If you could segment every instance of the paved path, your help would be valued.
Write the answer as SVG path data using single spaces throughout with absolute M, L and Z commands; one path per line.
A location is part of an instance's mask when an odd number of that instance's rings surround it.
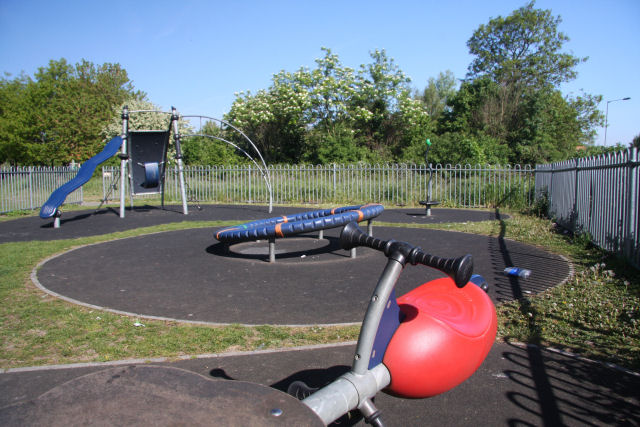
M 531 346 L 526 347 L 496 342 L 485 361 L 473 376 L 453 390 L 427 400 L 409 400 L 397 398 L 381 393 L 376 397 L 376 406 L 381 410 L 384 421 L 390 426 L 424 426 L 428 425 L 464 427 L 491 426 L 574 426 L 595 425 L 636 426 L 640 424 L 640 376 L 610 368 L 600 364 Z M 355 346 L 349 345 L 316 349 L 258 353 L 243 355 L 199 358 L 173 362 L 153 363 L 194 372 L 208 378 L 256 382 L 285 392 L 292 381 L 300 380 L 313 387 L 321 386 L 347 371 Z M 24 425 L 25 412 L 29 413 L 28 408 L 39 407 L 38 396 L 48 390 L 62 387 L 67 381 L 110 367 L 106 366 L 85 367 L 14 372 L 0 374 L 0 425 Z M 133 401 L 121 408 L 122 419 L 136 411 L 139 406 Z M 355 424 L 365 426 L 363 420 L 354 419 Z M 351 425 L 345 421 L 341 425 Z

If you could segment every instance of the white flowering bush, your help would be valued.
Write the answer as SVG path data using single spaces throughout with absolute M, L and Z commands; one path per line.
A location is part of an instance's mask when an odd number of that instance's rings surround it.
M 371 53 L 372 63 L 360 66 L 358 71 L 342 65 L 338 56 L 329 49 L 323 47 L 324 56 L 316 60 L 315 69 L 301 68 L 294 72 L 281 71 L 273 76 L 271 86 L 255 93 L 247 92 L 238 93 L 230 111 L 225 118 L 247 133 L 270 162 L 298 162 L 304 160 L 313 162 L 350 160 L 354 158 L 385 158 L 393 161 L 406 147 L 424 140 L 431 128 L 431 121 L 422 102 L 411 99 L 410 80 L 394 63 L 384 50 L 377 50 Z

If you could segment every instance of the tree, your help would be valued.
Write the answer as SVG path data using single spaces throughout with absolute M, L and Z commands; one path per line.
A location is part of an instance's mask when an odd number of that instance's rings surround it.
M 311 70 L 304 67 L 293 73 L 283 71 L 273 76 L 271 87 L 252 93 L 239 93 L 226 119 L 245 131 L 260 148 L 267 161 L 312 162 L 341 161 L 339 159 L 392 159 L 402 153 L 404 149 L 419 140 L 423 140 L 427 129 L 431 122 L 423 104 L 410 96 L 409 80 L 387 55 L 385 51 L 377 50 L 371 53 L 373 63 L 361 66 L 358 72 L 342 65 L 338 57 L 329 49 L 323 48 L 324 56 L 316 61 L 317 67 Z
M 107 63 L 98 66 L 84 60 L 73 66 L 62 60 L 51 60 L 46 68 L 40 66 L 33 78 L 23 75 L 13 80 L 1 79 L 0 88 L 3 105 L 0 114 L 0 161 L 15 164 L 40 164 L 55 165 L 66 164 L 72 161 L 81 162 L 96 154 L 102 147 L 101 129 L 113 118 L 113 107 L 136 94 L 125 70 L 118 64 Z
M 572 80 L 577 76 L 575 68 L 580 62 L 584 62 L 588 58 L 578 58 L 560 51 L 569 38 L 563 33 L 558 31 L 558 26 L 562 21 L 560 17 L 553 17 L 550 10 L 534 9 L 535 1 L 531 1 L 505 18 L 500 16 L 490 20 L 487 25 L 481 25 L 467 42 L 470 53 L 475 57 L 468 69 L 468 79 L 486 76 L 503 86 L 521 91 L 527 88 L 538 88 L 549 85 L 555 87 L 564 82 Z
M 531 163 L 568 158 L 578 145 L 592 141 L 596 127 L 602 122 L 602 113 L 596 109 L 599 96 L 585 95 L 574 98 L 562 96 L 559 85 L 576 77 L 575 66 L 586 60 L 561 51 L 564 43 L 570 39 L 557 29 L 562 18 L 552 16 L 551 11 L 536 9 L 533 1 L 505 17 L 494 18 L 477 29 L 467 43 L 470 52 L 474 58 L 468 69 L 467 78 L 456 95 L 450 101 L 451 111 L 443 114 L 439 123 L 439 132 L 456 132 L 480 138 L 484 135 L 507 147 L 509 152 L 509 162 Z
M 221 140 L 216 139 L 215 137 L 227 140 L 228 137 L 222 129 L 211 120 L 202 126 L 203 127 L 194 133 L 208 136 L 188 136 L 190 132 L 180 132 L 186 137 L 182 139 L 182 152 L 185 163 L 189 165 L 227 165 L 238 164 L 249 161 L 244 155 L 240 153 L 231 145 Z M 254 158 L 258 156 L 252 155 Z
M 436 119 L 448 108 L 447 105 L 449 101 L 456 93 L 456 80 L 452 71 L 448 70 L 444 72 L 440 72 L 437 79 L 429 78 L 427 88 L 426 86 L 422 93 L 415 97 L 420 100 L 425 104 L 427 113 L 434 119 Z
M 487 25 L 481 25 L 467 42 L 470 54 L 475 57 L 468 68 L 467 79 L 487 78 L 497 84 L 497 91 L 489 101 L 497 105 L 486 118 L 486 122 L 490 127 L 490 133 L 502 138 L 501 130 L 509 127 L 517 114 L 518 108 L 524 97 L 536 91 L 556 88 L 562 83 L 574 79 L 576 75 L 575 67 L 588 58 L 578 58 L 566 53 L 561 52 L 562 45 L 570 39 L 563 33 L 557 30 L 562 18 L 552 16 L 550 10 L 534 9 L 535 2 L 531 2 L 505 18 L 500 16 L 490 20 Z
M 260 90 L 254 95 L 249 92 L 238 94 L 229 112 L 225 116 L 226 121 L 243 130 L 256 145 L 267 162 L 281 161 L 286 162 L 299 162 L 304 151 L 306 127 L 309 123 L 309 94 L 294 82 L 291 77 L 283 71 L 274 77 L 272 86 L 267 90 Z M 232 136 L 239 146 L 245 147 L 246 142 L 236 137 Z

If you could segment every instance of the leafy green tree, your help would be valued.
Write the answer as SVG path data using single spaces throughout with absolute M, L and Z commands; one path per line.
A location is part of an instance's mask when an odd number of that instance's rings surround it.
M 4 78 L 0 80 L 0 163 L 21 164 L 20 160 L 25 157 L 29 158 L 33 155 L 27 152 L 31 147 L 27 146 L 24 142 L 26 135 L 34 136 L 34 133 L 30 132 L 31 127 L 27 99 L 26 91 L 29 78 L 22 73 L 20 76 L 12 80 Z M 41 135 L 44 139 L 47 136 Z
M 60 165 L 73 161 L 82 162 L 100 151 L 102 144 L 101 131 L 112 118 L 114 106 L 136 93 L 125 71 L 120 65 L 107 63 L 98 66 L 84 60 L 74 66 L 62 59 L 50 61 L 48 66 L 39 68 L 33 78 L 23 75 L 12 80 L 2 79 L 0 86 L 2 105 L 0 113 L 0 161 L 13 164 Z
M 291 82 L 302 87 L 308 92 L 310 102 L 309 109 L 309 122 L 314 125 L 323 127 L 326 131 L 331 132 L 333 125 L 350 120 L 352 115 L 350 108 L 351 101 L 356 91 L 356 83 L 353 69 L 343 66 L 338 56 L 329 49 L 324 47 L 320 49 L 325 53 L 324 57 L 316 59 L 317 68 L 311 71 L 307 70 L 300 70 Z
M 467 43 L 470 52 L 474 58 L 468 69 L 467 79 L 450 102 L 451 111 L 443 114 L 439 122 L 439 133 L 454 132 L 481 139 L 485 136 L 497 141 L 496 149 L 503 146 L 508 148 L 508 161 L 516 163 L 533 163 L 565 159 L 573 154 L 578 145 L 592 141 L 597 126 L 601 124 L 603 114 L 597 110 L 598 96 L 585 95 L 574 98 L 562 96 L 559 85 L 575 78 L 577 65 L 586 60 L 561 51 L 568 37 L 557 29 L 562 18 L 552 16 L 551 11 L 536 9 L 534 2 L 530 2 L 507 16 L 495 18 L 477 29 Z M 493 157 L 500 158 L 503 150 L 498 150 Z
M 238 164 L 249 161 L 242 153 L 238 153 L 235 147 L 222 140 L 228 140 L 223 129 L 222 129 L 213 122 L 209 121 L 200 129 L 194 132 L 199 135 L 208 135 L 206 136 L 189 136 L 189 132 L 182 134 L 186 136 L 182 140 L 182 152 L 185 163 L 189 165 L 227 165 Z M 252 155 L 254 158 L 258 156 Z
M 409 78 L 401 71 L 392 58 L 388 57 L 385 50 L 376 50 L 370 53 L 373 63 L 361 65 L 357 78 L 357 90 L 352 101 L 352 115 L 355 121 L 355 128 L 369 149 L 381 153 L 383 157 L 390 157 L 394 148 L 399 144 L 399 107 L 401 102 L 410 98 Z
M 492 135 L 502 139 L 506 136 L 504 132 L 516 121 L 520 103 L 533 92 L 557 87 L 562 83 L 574 79 L 576 75 L 575 67 L 586 59 L 561 52 L 563 44 L 570 39 L 563 33 L 557 30 L 562 18 L 552 16 L 550 10 L 534 9 L 535 2 L 531 2 L 506 17 L 498 17 L 490 20 L 488 24 L 480 26 L 466 44 L 474 58 L 468 69 L 467 79 L 487 78 L 496 83 L 496 92 L 485 102 L 492 104 L 485 110 L 483 120 Z
M 225 117 L 226 121 L 243 130 L 256 145 L 267 162 L 281 161 L 286 162 L 298 162 L 304 150 L 306 128 L 309 122 L 309 110 L 310 101 L 308 92 L 296 83 L 295 77 L 283 71 L 274 77 L 272 86 L 267 90 L 260 90 L 254 95 L 249 92 L 238 94 L 229 112 Z M 234 138 L 240 146 L 244 146 L 244 141 Z
M 330 126 L 330 132 L 325 128 L 318 127 L 310 130 L 307 135 L 307 149 L 304 154 L 302 160 L 309 163 L 319 164 L 340 163 L 353 163 L 361 161 L 368 162 L 376 162 L 381 160 L 374 152 L 369 150 L 361 144 L 353 129 L 346 124 L 348 123 L 344 122 L 336 122 Z
M 569 40 L 568 36 L 558 30 L 558 25 L 562 22 L 561 18 L 552 16 L 550 10 L 534 9 L 535 1 L 531 1 L 505 18 L 500 16 L 490 20 L 488 24 L 479 26 L 467 43 L 470 53 L 475 57 L 468 69 L 468 79 L 487 76 L 508 90 L 523 91 L 529 88 L 538 88 L 550 85 L 556 87 L 561 83 L 573 80 L 577 75 L 575 68 L 580 62 L 584 62 L 588 58 L 577 58 L 570 54 L 561 52 L 564 43 Z
M 454 75 L 452 71 L 447 70 L 444 72 L 440 72 L 437 78 L 430 77 L 427 85 L 421 94 L 416 94 L 415 98 L 420 100 L 425 104 L 427 113 L 434 119 L 437 119 L 443 112 L 449 108 L 447 105 L 449 100 L 455 96 L 457 83 Z
M 303 68 L 293 73 L 282 71 L 273 77 L 271 86 L 254 94 L 239 94 L 226 118 L 245 131 L 260 148 L 268 161 L 309 162 L 341 161 L 338 159 L 392 159 L 402 153 L 404 149 L 424 137 L 431 123 L 423 104 L 410 96 L 409 80 L 387 55 L 385 51 L 371 52 L 373 63 L 361 66 L 358 72 L 342 65 L 338 57 L 329 49 L 323 48 L 324 56 L 316 61 L 317 67 L 312 70 Z

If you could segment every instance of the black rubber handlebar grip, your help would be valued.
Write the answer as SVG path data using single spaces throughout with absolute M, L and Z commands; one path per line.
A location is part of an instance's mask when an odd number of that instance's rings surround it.
M 386 241 L 372 237 L 362 231 L 356 223 L 353 222 L 346 225 L 343 229 L 340 237 L 341 247 L 346 250 L 361 246 L 372 248 L 384 252 L 388 257 L 395 248 L 402 249 L 408 261 L 414 265 L 421 264 L 434 268 L 446 274 L 453 279 L 456 285 L 460 288 L 466 285 L 469 281 L 473 272 L 473 260 L 472 256 L 468 254 L 457 258 L 443 258 L 423 252 L 420 248 L 414 247 L 406 243 L 400 243 L 393 240 Z

